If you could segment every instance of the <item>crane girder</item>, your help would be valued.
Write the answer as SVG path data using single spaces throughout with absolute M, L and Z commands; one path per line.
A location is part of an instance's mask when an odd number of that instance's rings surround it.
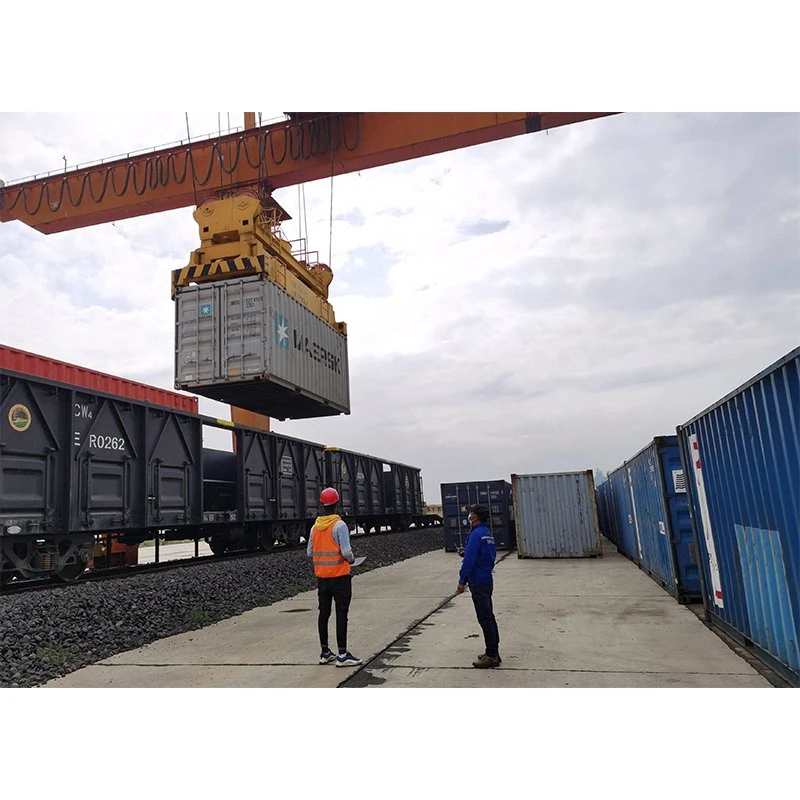
M 440 112 L 351 112 L 343 113 L 291 113 L 284 122 L 252 127 L 252 117 L 243 131 L 138 154 L 20 182 L 0 187 L 0 222 L 17 220 L 48 234 L 204 203 L 208 200 L 248 192 L 265 199 L 276 189 L 506 138 L 549 129 L 609 115 L 617 112 L 540 113 Z

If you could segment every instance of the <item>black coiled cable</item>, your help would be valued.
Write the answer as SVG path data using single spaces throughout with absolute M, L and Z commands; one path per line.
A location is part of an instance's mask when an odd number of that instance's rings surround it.
M 198 175 L 191 146 L 183 154 L 183 168 L 179 176 L 179 153 L 157 154 L 141 163 L 127 163 L 122 184 L 118 187 L 116 174 L 120 167 L 107 167 L 102 176 L 99 192 L 95 191 L 94 178 L 101 170 L 94 170 L 83 175 L 77 197 L 73 196 L 72 183 L 65 177 L 58 185 L 56 199 L 51 192 L 52 182 L 40 184 L 38 198 L 32 208 L 28 198 L 32 190 L 20 186 L 7 208 L 10 213 L 22 201 L 26 215 L 32 216 L 38 214 L 44 201 L 53 212 L 59 210 L 64 201 L 64 192 L 73 208 L 80 205 L 88 188 L 89 196 L 96 205 L 102 203 L 109 189 L 118 197 L 124 197 L 132 183 L 133 192 L 141 198 L 147 191 L 167 186 L 171 181 L 177 184 L 185 183 L 190 169 L 193 182 L 204 187 L 210 182 L 215 164 L 229 177 L 237 169 L 243 149 L 245 160 L 251 169 L 263 169 L 268 143 L 272 162 L 280 166 L 288 157 L 295 161 L 304 161 L 329 152 L 334 153 L 343 147 L 351 153 L 360 145 L 360 114 L 354 114 L 355 124 L 354 143 L 349 142 L 345 114 L 339 113 L 302 122 L 290 123 L 278 129 L 259 132 L 257 143 L 257 159 L 251 160 L 245 136 L 236 140 L 235 152 L 229 167 L 225 165 L 220 143 L 213 144 L 207 172 L 202 178 Z M 276 154 L 275 137 L 283 137 L 282 145 Z M 13 187 L 3 189 L 4 195 L 11 195 Z

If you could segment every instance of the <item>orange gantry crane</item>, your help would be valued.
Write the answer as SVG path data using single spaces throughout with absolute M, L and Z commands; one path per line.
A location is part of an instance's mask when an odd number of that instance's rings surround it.
M 8 185 L 0 189 L 0 222 L 17 220 L 47 234 L 195 205 L 222 192 L 233 193 L 255 190 L 262 200 L 279 188 L 520 135 L 537 132 L 609 115 L 616 112 L 566 113 L 290 113 L 285 121 L 256 127 L 253 112 L 247 112 L 244 131 L 123 158 Z
M 16 220 L 48 234 L 194 205 L 202 245 L 192 253 L 187 267 L 172 271 L 173 300 L 187 287 L 257 275 L 278 288 L 327 326 L 322 336 L 346 337 L 346 325 L 336 321 L 327 296 L 332 277 L 328 265 L 313 262 L 308 251 L 294 252 L 280 233 L 280 222 L 289 217 L 271 196 L 279 188 L 608 116 L 618 112 L 420 113 L 287 113 L 284 121 L 257 126 L 254 112 L 245 112 L 244 130 L 133 155 L 0 186 L 0 222 Z M 245 374 L 228 368 L 212 387 L 199 380 L 179 384 L 176 363 L 176 386 L 231 404 L 233 421 L 269 430 L 267 414 L 278 407 L 284 419 L 294 396 L 304 410 L 294 418 L 349 412 L 348 376 L 343 375 L 347 395 L 333 408 L 324 397 L 312 400 L 286 376 L 275 378 L 286 391 L 279 405 L 271 405 L 263 391 L 250 392 L 244 382 L 229 383 Z M 329 366 L 341 363 L 329 345 L 310 344 L 305 336 L 306 355 Z M 288 351 L 289 323 L 281 323 L 278 342 L 287 350 L 276 351 L 282 359 Z M 294 342 L 303 339 L 294 328 Z M 346 339 L 341 361 L 346 364 Z M 263 356 L 260 369 L 269 365 Z

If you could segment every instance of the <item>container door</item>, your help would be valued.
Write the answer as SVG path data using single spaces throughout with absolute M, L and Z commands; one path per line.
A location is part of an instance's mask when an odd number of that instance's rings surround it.
M 180 385 L 195 384 L 201 385 L 212 383 L 218 380 L 220 372 L 219 361 L 219 329 L 221 313 L 219 287 L 215 284 L 208 284 L 204 286 L 183 288 L 176 296 L 176 361 L 175 370 L 176 380 Z
M 220 284 L 223 301 L 223 314 L 221 319 L 222 345 L 222 378 L 235 379 L 245 379 L 259 376 L 269 372 L 268 361 L 268 342 L 265 338 L 265 321 L 267 317 L 266 301 L 266 282 L 260 280 L 223 282 Z
M 661 454 L 661 460 L 666 500 L 669 512 L 673 552 L 676 564 L 679 590 L 680 594 L 688 598 L 698 598 L 702 596 L 696 546 L 691 524 L 685 478 L 676 437 L 674 446 L 664 448 Z

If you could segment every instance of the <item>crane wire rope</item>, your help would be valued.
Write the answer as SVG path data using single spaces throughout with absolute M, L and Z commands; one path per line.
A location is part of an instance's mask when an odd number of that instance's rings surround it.
M 248 137 L 240 136 L 228 141 L 230 166 L 226 167 L 221 153 L 222 143 L 214 141 L 204 176 L 195 163 L 194 148 L 189 140 L 188 147 L 155 154 L 142 160 L 125 164 L 102 164 L 81 176 L 79 188 L 75 195 L 68 174 L 60 173 L 60 177 L 40 183 L 38 187 L 6 186 L 2 191 L 3 197 L 10 197 L 6 210 L 11 213 L 21 201 L 26 215 L 36 216 L 45 202 L 52 212 L 58 212 L 66 199 L 74 209 L 83 202 L 86 193 L 95 204 L 101 204 L 109 190 L 118 198 L 128 195 L 129 189 L 138 197 L 173 183 L 181 186 L 190 174 L 195 195 L 198 187 L 207 187 L 212 178 L 215 165 L 230 178 L 238 166 L 242 155 L 250 169 L 258 171 L 266 160 L 267 150 L 273 163 L 279 167 L 288 157 L 297 162 L 299 175 L 302 162 L 330 151 L 334 153 L 342 148 L 349 152 L 356 151 L 361 141 L 360 116 L 355 113 L 354 138 L 350 140 L 345 114 L 338 113 L 305 122 L 289 123 L 281 127 L 258 132 L 257 151 L 253 160 L 246 142 Z M 34 195 L 37 187 L 39 197 L 29 203 L 29 195 Z M 117 173 L 122 169 L 124 173 L 119 187 Z M 188 115 L 186 111 L 187 133 L 189 137 Z
M 191 152 L 191 140 L 189 126 L 188 112 L 185 112 L 185 117 L 187 133 L 187 143 L 190 154 Z M 198 200 L 197 187 L 193 169 L 192 175 L 192 179 L 194 196 L 195 205 L 197 208 Z

